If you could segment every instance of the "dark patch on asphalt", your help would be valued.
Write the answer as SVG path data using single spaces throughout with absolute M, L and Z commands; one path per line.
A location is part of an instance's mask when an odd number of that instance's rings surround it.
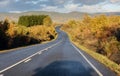
M 53 62 L 44 68 L 39 68 L 34 71 L 37 73 L 32 76 L 94 76 L 91 74 L 95 71 L 93 69 L 89 68 L 86 69 L 82 64 L 83 63 L 81 63 L 77 61 L 57 61 Z

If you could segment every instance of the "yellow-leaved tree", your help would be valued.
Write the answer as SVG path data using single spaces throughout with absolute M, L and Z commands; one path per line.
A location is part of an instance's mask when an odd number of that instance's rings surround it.
M 45 19 L 44 17 L 43 24 L 47 26 L 48 26 L 52 25 L 52 21 L 50 17 L 48 15 Z

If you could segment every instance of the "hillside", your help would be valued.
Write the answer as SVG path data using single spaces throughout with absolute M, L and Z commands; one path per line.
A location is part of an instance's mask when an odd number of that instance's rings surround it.
M 51 18 L 52 18 L 54 22 L 65 22 L 70 19 L 81 19 L 85 13 L 81 12 L 77 12 L 63 13 L 53 12 L 39 11 L 28 11 L 30 12 L 16 13 L 0 13 L 0 21 L 2 18 L 2 20 L 6 17 L 8 17 L 13 20 L 16 21 L 17 21 L 19 16 L 26 15 L 39 15 L 43 14 L 51 16 Z M 100 13 L 88 14 L 92 16 L 100 14 L 113 15 L 120 15 L 120 12 L 107 12 L 109 13 L 105 12 L 106 13 Z
M 52 12 L 38 11 L 29 11 L 31 12 L 17 13 L 0 13 L 0 21 L 2 18 L 2 20 L 6 17 L 8 17 L 13 20 L 16 21 L 17 21 L 19 16 L 26 15 L 42 15 L 42 14 L 51 16 L 51 18 L 52 18 L 54 22 L 64 22 L 69 19 L 81 19 L 81 16 L 85 13 L 74 12 L 68 13 L 64 13 Z

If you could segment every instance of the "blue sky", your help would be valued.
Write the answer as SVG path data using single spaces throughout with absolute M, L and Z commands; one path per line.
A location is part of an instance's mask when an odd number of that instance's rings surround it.
M 120 0 L 0 0 L 0 12 L 12 12 L 17 13 L 29 11 L 49 11 L 60 12 L 65 13 L 74 11 L 85 12 L 93 13 L 100 12 L 120 12 Z

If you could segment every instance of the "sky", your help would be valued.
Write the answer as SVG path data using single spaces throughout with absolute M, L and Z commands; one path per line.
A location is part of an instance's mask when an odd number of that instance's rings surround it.
M 47 11 L 58 12 L 65 13 L 74 11 L 83 12 L 93 13 L 102 12 L 120 12 L 120 0 L 0 0 L 0 12 L 5 12 L 18 13 L 30 11 Z

